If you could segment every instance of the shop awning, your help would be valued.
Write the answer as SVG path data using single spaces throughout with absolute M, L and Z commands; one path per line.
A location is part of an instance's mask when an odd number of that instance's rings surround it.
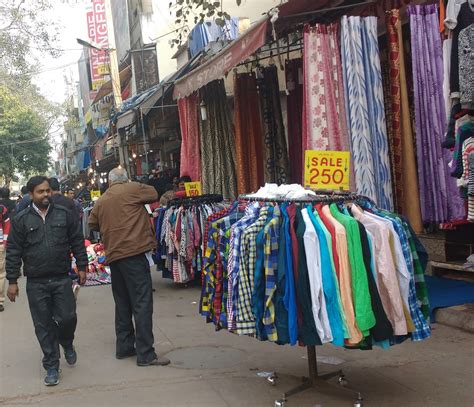
M 99 100 L 113 92 L 112 87 L 112 81 L 110 80 L 103 84 L 100 88 L 97 94 L 92 103 L 97 103 Z M 121 89 L 124 89 L 130 81 L 132 76 L 132 71 L 131 66 L 127 66 L 127 67 L 121 70 L 119 74 L 120 77 Z
M 270 17 L 266 16 L 251 27 L 233 42 L 203 64 L 195 69 L 191 72 L 175 82 L 173 97 L 175 99 L 184 98 L 203 86 L 217 79 L 223 78 L 231 69 L 254 53 L 266 43 L 266 35 Z

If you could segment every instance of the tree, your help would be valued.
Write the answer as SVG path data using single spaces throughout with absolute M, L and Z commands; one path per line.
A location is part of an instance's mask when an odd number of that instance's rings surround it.
M 187 36 L 189 33 L 189 25 L 192 21 L 195 24 L 204 23 L 206 19 L 213 19 L 217 25 L 224 26 L 227 20 L 231 19 L 230 15 L 223 10 L 223 0 L 216 1 L 200 0 L 178 0 L 169 3 L 170 13 L 175 13 L 175 22 L 176 26 L 180 27 L 177 32 L 177 37 L 171 40 L 172 46 L 180 45 L 187 40 Z M 239 7 L 242 1 L 243 0 L 234 0 Z
M 44 53 L 48 53 L 54 56 L 58 54 L 58 50 L 54 46 L 58 32 L 57 26 L 50 21 L 44 18 L 44 12 L 48 10 L 51 6 L 50 0 L 0 0 L 0 66 L 5 72 L 16 75 L 21 74 L 29 74 L 38 61 L 37 55 Z
M 48 123 L 40 114 L 31 108 L 18 96 L 14 94 L 5 86 L 0 86 L 0 175 L 7 186 L 17 173 L 28 176 L 35 172 L 44 173 L 47 171 L 50 164 L 48 156 L 51 150 L 47 135 L 48 129 Z

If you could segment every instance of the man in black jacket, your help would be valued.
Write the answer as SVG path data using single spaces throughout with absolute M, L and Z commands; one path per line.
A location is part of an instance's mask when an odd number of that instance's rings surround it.
M 30 179 L 27 185 L 32 202 L 30 206 L 12 219 L 10 232 L 7 243 L 6 262 L 6 272 L 9 285 L 7 296 L 14 303 L 19 291 L 17 280 L 20 275 L 20 268 L 23 260 L 24 274 L 27 278 L 26 289 L 29 305 L 37 337 L 43 352 L 43 366 L 47 372 L 44 382 L 47 386 L 57 385 L 59 381 L 59 363 L 60 355 L 59 344 L 63 347 L 66 361 L 71 365 L 76 364 L 77 356 L 73 344 L 74 336 L 77 323 L 76 305 L 72 289 L 72 283 L 68 274 L 71 268 L 71 250 L 76 258 L 79 271 L 80 284 L 84 284 L 86 277 L 87 258 L 82 230 L 76 217 L 67 209 L 51 202 L 51 191 L 48 178 L 39 175 Z

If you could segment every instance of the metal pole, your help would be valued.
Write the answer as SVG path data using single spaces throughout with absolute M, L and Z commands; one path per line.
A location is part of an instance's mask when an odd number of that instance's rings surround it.
M 318 376 L 317 361 L 316 351 L 316 347 L 314 346 L 307 346 L 308 363 L 309 371 L 309 379 L 310 381 L 314 381 Z
M 144 116 L 141 108 L 140 107 L 141 122 L 141 126 L 143 139 L 145 154 L 145 159 L 147 170 L 148 173 L 150 170 L 149 166 L 148 153 L 147 141 L 145 132 L 144 123 Z

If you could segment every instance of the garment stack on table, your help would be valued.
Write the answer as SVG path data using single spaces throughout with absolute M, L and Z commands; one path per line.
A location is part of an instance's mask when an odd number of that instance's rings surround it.
M 156 257 L 163 260 L 163 277 L 172 279 L 176 283 L 187 283 L 200 277 L 204 247 L 204 231 L 206 222 L 209 216 L 226 208 L 229 204 L 222 202 L 222 195 L 209 195 L 196 198 L 177 199 L 170 202 L 167 207 L 156 209 L 157 215 L 155 222 L 155 227 L 157 242 L 157 250 Z
M 370 349 L 375 345 L 387 348 L 408 338 L 418 341 L 428 338 L 431 333 L 429 322 L 429 305 L 424 277 L 424 267 L 417 251 L 424 251 L 407 221 L 393 213 L 378 209 L 366 199 L 347 201 L 340 199 L 313 199 L 307 202 L 278 201 L 266 202 L 260 197 L 248 201 L 242 200 L 208 219 L 203 270 L 203 282 L 200 312 L 219 329 L 226 329 L 240 335 L 248 335 L 280 344 L 320 345 L 327 343 L 351 348 Z

